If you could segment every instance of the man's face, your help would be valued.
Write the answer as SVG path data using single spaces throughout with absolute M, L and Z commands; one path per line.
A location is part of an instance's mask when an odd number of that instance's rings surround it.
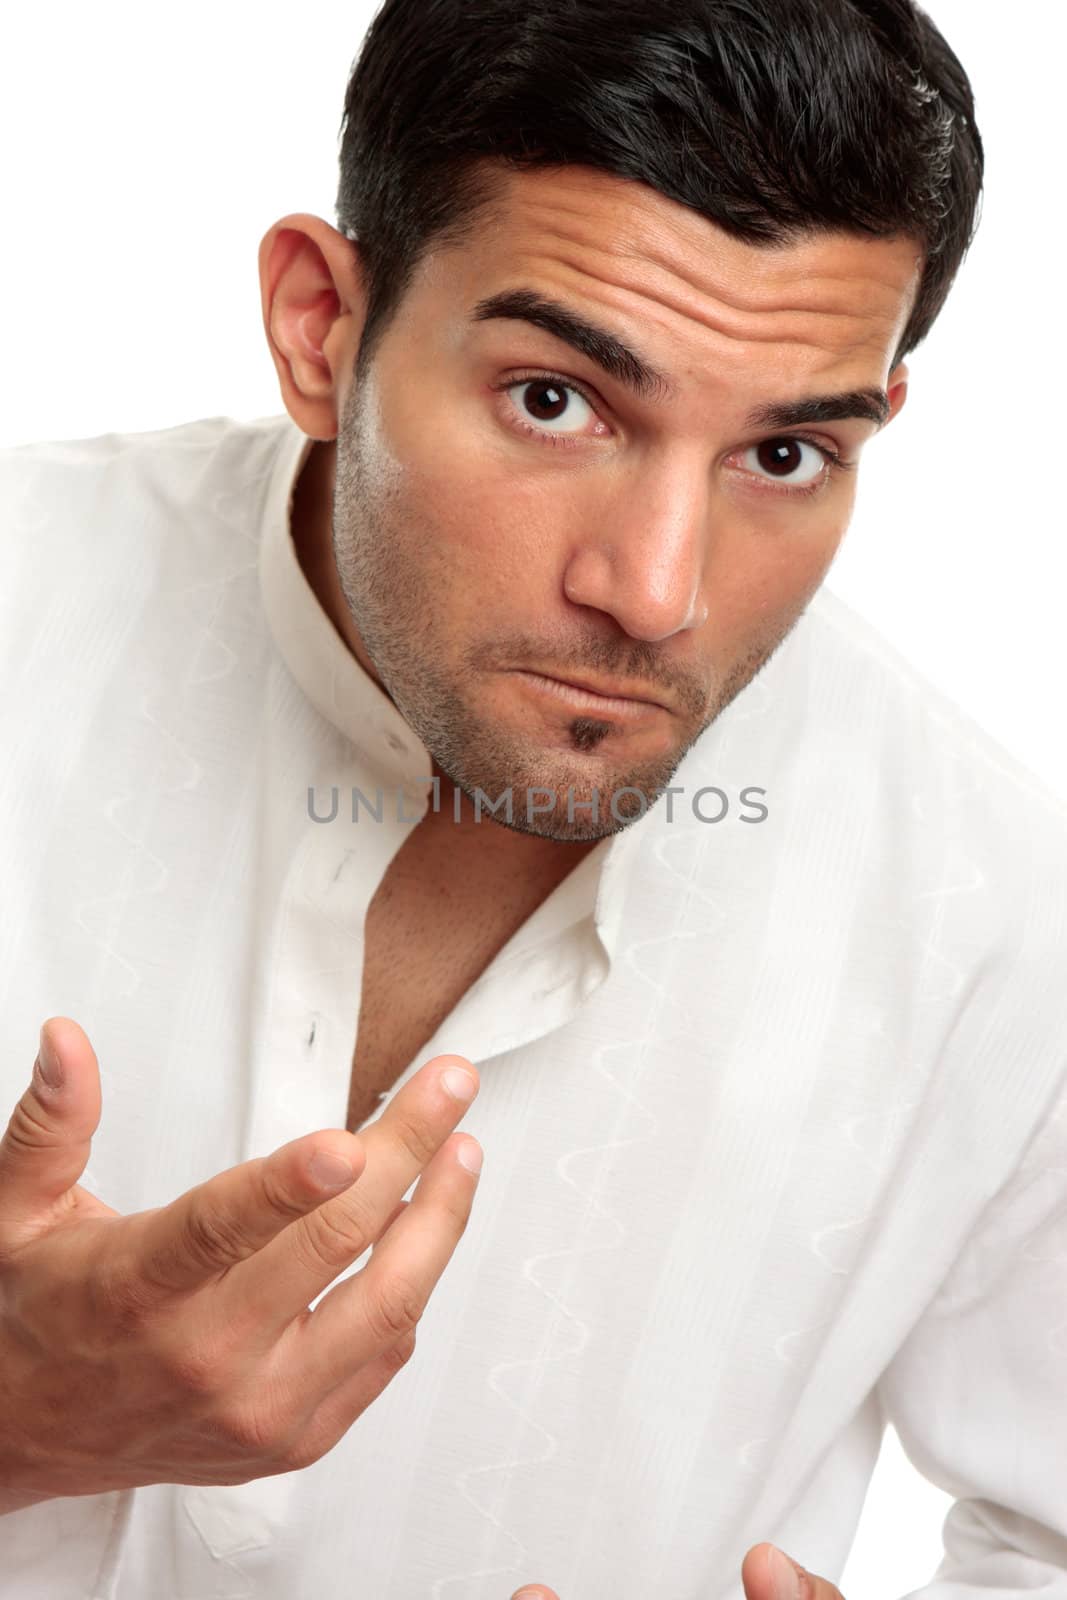
M 823 579 L 845 533 L 855 500 L 856 472 L 832 469 L 819 446 L 854 464 L 879 422 L 860 415 L 791 426 L 753 424 L 749 414 L 766 405 L 875 388 L 888 390 L 891 415 L 904 403 L 907 369 L 888 366 L 912 305 L 920 265 L 915 243 L 828 236 L 775 252 L 742 244 L 654 189 L 574 166 L 506 177 L 499 221 L 461 248 L 430 253 L 382 338 L 368 375 L 345 394 L 336 449 L 333 530 L 337 568 L 365 660 L 445 774 L 469 796 L 479 787 L 491 802 L 512 789 L 515 827 L 553 840 L 590 840 L 616 831 L 644 811 L 633 795 L 610 799 L 622 787 L 643 791 L 649 806 L 669 783 L 684 753 L 786 638 Z M 641 393 L 559 335 L 516 316 L 474 317 L 479 302 L 522 290 L 612 333 L 671 384 L 671 394 Z M 656 703 L 617 705 L 565 697 L 552 677 L 621 686 Z M 526 817 L 527 791 L 550 789 L 554 808 Z

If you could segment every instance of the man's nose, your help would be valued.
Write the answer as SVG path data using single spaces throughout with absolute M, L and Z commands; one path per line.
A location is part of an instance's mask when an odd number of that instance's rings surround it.
M 585 533 L 571 549 L 563 574 L 563 593 L 573 604 L 595 608 L 610 614 L 629 636 L 653 642 L 703 625 L 709 610 L 703 594 L 703 579 L 707 564 L 709 533 L 709 498 L 706 474 L 676 467 L 642 477 L 637 487 L 632 483 L 584 523 Z

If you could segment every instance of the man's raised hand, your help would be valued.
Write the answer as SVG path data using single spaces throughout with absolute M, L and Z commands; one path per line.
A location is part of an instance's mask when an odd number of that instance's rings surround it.
M 52 1089 L 37 1074 L 12 1113 L 0 1148 L 0 1514 L 52 1497 L 85 1495 L 160 1482 L 206 1485 L 241 1483 L 307 1466 L 328 1452 L 403 1366 L 414 1350 L 416 1325 L 467 1224 L 477 1183 L 459 1156 L 482 1154 L 475 1139 L 452 1134 L 479 1086 L 475 1069 L 462 1057 L 436 1057 L 421 1068 L 375 1122 L 354 1135 L 338 1129 L 312 1133 L 207 1180 L 168 1205 L 123 1217 L 79 1185 L 102 1110 L 98 1063 L 84 1031 L 69 1018 L 52 1018 L 42 1028 L 42 1056 L 52 1045 L 64 1082 Z M 320 1184 L 309 1162 L 319 1152 L 348 1162 L 352 1176 Z M 367 1264 L 309 1311 L 308 1303 L 376 1243 Z M 449 1068 L 469 1075 L 471 1097 L 455 1099 L 443 1081 Z M 401 1196 L 419 1179 L 410 1204 Z

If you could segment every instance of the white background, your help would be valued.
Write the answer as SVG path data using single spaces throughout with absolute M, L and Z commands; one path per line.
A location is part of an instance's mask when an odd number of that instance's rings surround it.
M 348 73 L 372 9 L 364 0 L 317 0 L 315 5 L 186 1 L 178 8 L 97 0 L 21 8 L 5 22 L 0 61 L 0 188 L 5 245 L 0 273 L 4 313 L 0 445 L 160 428 L 208 416 L 258 417 L 283 410 L 262 327 L 257 270 L 258 243 L 270 224 L 290 211 L 310 211 L 334 223 L 339 128 Z M 930 0 L 927 8 L 972 78 L 987 155 L 986 197 L 979 235 L 932 335 L 909 359 L 912 386 L 904 412 L 865 452 L 856 514 L 828 584 L 879 626 L 925 673 L 1059 793 L 1067 795 L 1067 741 L 1063 733 L 1064 426 L 1059 419 L 1064 340 L 1062 63 L 1067 34 L 1058 0 L 1018 0 L 1007 10 L 986 0 Z M 941 1554 L 940 1525 L 950 1499 L 911 1470 L 890 1428 L 841 1585 L 847 1600 L 894 1600 L 928 1580 Z

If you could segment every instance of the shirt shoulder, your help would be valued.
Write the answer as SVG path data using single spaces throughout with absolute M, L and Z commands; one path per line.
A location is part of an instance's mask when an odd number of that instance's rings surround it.
M 209 528 L 213 539 L 221 529 L 255 529 L 288 418 L 284 414 L 248 422 L 221 416 L 145 432 L 113 432 L 85 438 L 27 443 L 0 448 L 0 541 L 7 562 L 24 555 L 28 569 L 43 544 L 50 553 L 66 552 L 74 564 L 94 565 L 102 547 L 119 552 L 124 545 L 143 545 L 147 539 L 170 544 Z M 60 573 L 41 573 L 42 581 L 54 585 Z
M 881 632 L 833 592 L 824 590 L 810 609 L 808 657 L 812 696 L 824 707 L 838 706 L 838 714 L 824 714 L 826 748 L 846 799 L 834 810 L 829 783 L 824 794 L 833 826 L 849 827 L 848 809 L 855 809 L 854 832 L 863 833 L 858 898 L 872 919 L 879 915 L 903 937 L 908 931 L 927 964 L 942 969 L 956 1006 L 969 1006 L 979 994 L 999 993 L 1017 1031 L 1034 1029 L 1034 1054 L 1046 1054 L 1062 1081 L 1067 1063 L 1067 994 L 1061 979 L 1067 954 L 1067 802 L 909 661 Z
M 824 585 L 805 614 L 804 650 L 812 695 L 818 704 L 838 714 L 823 716 L 824 734 L 831 748 L 863 750 L 870 759 L 870 775 L 888 804 L 902 810 L 901 822 L 950 835 L 1026 853 L 1043 848 L 1067 870 L 1067 800 L 1000 743 L 979 721 L 919 669 L 873 624 Z M 1036 828 L 1038 836 L 1024 841 L 1023 829 Z
M 235 571 L 251 569 L 257 559 L 263 518 L 288 417 L 284 415 L 247 422 L 218 416 L 157 430 L 7 446 L 0 450 L 0 652 L 7 663 L 62 658 L 64 643 L 103 638 L 154 603 L 154 597 L 216 584 Z
M 710 797 L 697 820 L 683 796 L 669 823 L 661 801 L 650 815 L 642 867 L 650 885 L 668 861 L 676 873 L 696 883 L 713 906 L 736 906 L 735 919 L 787 906 L 801 944 L 820 943 L 812 929 L 832 924 L 849 930 L 849 951 L 874 971 L 896 972 L 903 992 L 914 980 L 955 1006 L 982 989 L 1011 990 L 1015 1016 L 1041 1015 L 1067 1061 L 1067 994 L 1061 978 L 1067 953 L 1067 803 L 919 670 L 872 624 L 824 586 L 771 659 L 693 746 L 673 781 L 691 791 L 717 784 L 730 810 L 714 827 L 703 822 L 718 815 Z

